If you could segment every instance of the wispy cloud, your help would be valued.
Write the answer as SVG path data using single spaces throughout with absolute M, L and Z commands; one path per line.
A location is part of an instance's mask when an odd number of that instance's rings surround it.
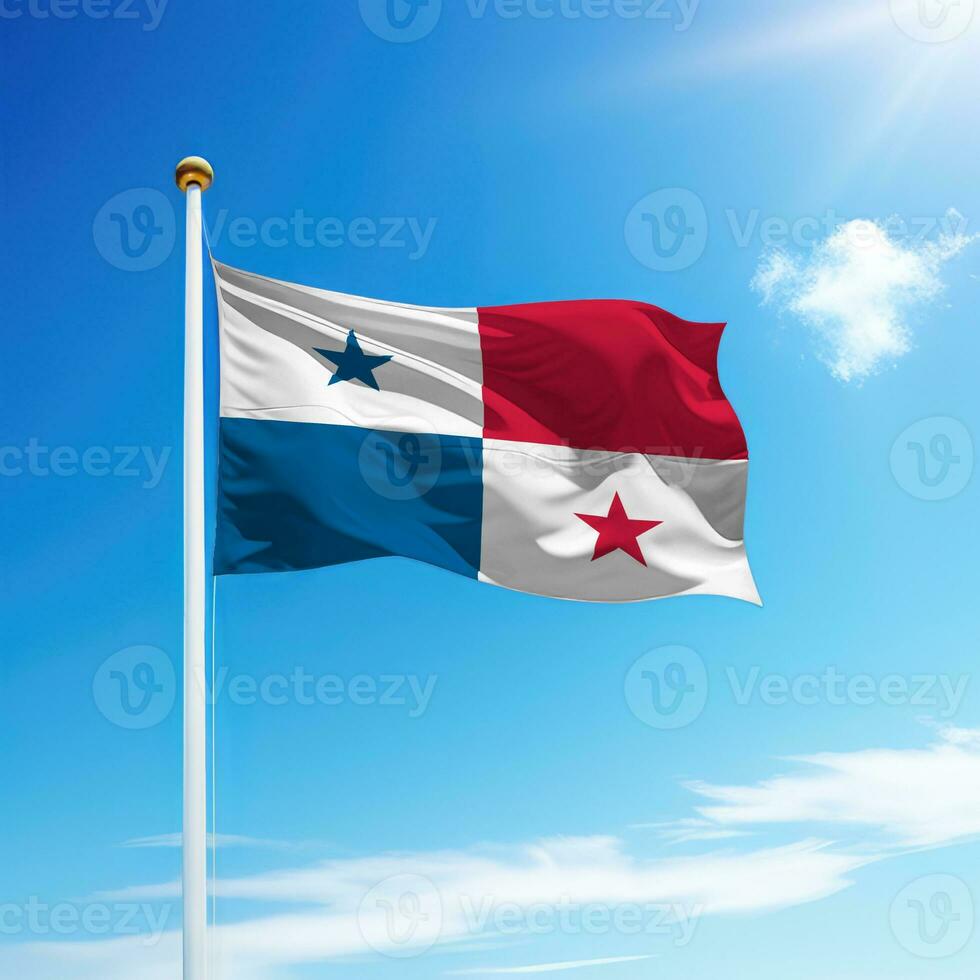
M 813 770 L 768 779 L 754 785 L 715 785 L 703 782 L 690 783 L 690 789 L 713 803 L 697 808 L 703 817 L 719 828 L 816 822 L 870 828 L 883 833 L 882 843 L 911 847 L 944 845 L 980 834 L 980 731 L 954 728 L 941 730 L 938 742 L 925 749 L 872 749 L 848 753 L 823 753 L 794 758 Z
M 516 975 L 555 972 L 582 968 L 633 962 L 654 958 L 655 954 L 623 956 L 540 964 L 524 966 L 497 968 L 478 968 L 461 970 L 447 971 L 446 975 L 458 976 L 477 975 Z
M 21 980 L 27 976 L 32 980 L 64 980 L 65 976 L 77 980 L 171 980 L 180 975 L 181 944 L 179 933 L 169 932 L 156 945 L 147 945 L 142 936 L 93 941 L 76 941 L 7 943 L 0 948 L 0 976 L 7 980 Z M 261 980 L 255 973 L 243 976 L 240 980 Z
M 980 729 L 942 728 L 926 748 L 876 749 L 806 755 L 793 760 L 804 769 L 746 785 L 689 784 L 702 801 L 695 814 L 671 824 L 650 825 L 670 844 L 680 839 L 708 841 L 769 827 L 834 828 L 832 833 L 776 846 L 747 847 L 745 841 L 726 840 L 724 849 L 684 855 L 638 854 L 617 836 L 556 837 L 514 845 L 343 858 L 217 882 L 218 896 L 255 904 L 260 913 L 214 929 L 222 979 L 269 980 L 292 968 L 378 952 L 398 895 L 383 894 L 384 902 L 364 903 L 382 883 L 406 879 L 433 891 L 438 929 L 411 935 L 399 949 L 436 943 L 435 950 L 460 952 L 491 940 L 528 938 L 532 930 L 502 931 L 496 912 L 534 910 L 535 923 L 549 910 L 629 907 L 662 911 L 663 940 L 680 944 L 691 937 L 701 916 L 768 912 L 823 899 L 849 887 L 858 869 L 915 848 L 950 844 L 980 833 Z M 139 937 L 101 941 L 20 944 L 0 950 L 0 977 L 58 980 L 69 971 L 74 980 L 158 980 L 173 975 L 180 938 L 169 932 L 152 949 Z M 99 896 L 103 902 L 146 902 L 171 900 L 180 893 L 176 882 L 122 889 Z M 552 962 L 518 967 L 483 967 L 467 973 L 534 973 L 626 961 L 620 956 L 600 960 Z M 841 842 L 843 828 L 855 831 L 851 843 Z
M 532 914 L 535 934 L 551 911 L 556 933 L 565 929 L 557 916 L 587 915 L 589 909 L 629 909 L 641 915 L 644 929 L 654 925 L 660 942 L 689 943 L 702 915 L 768 911 L 815 901 L 848 887 L 851 874 L 874 857 L 838 852 L 819 839 L 743 852 L 724 851 L 669 858 L 644 858 L 629 853 L 620 838 L 600 837 L 546 839 L 516 846 L 480 847 L 459 851 L 394 854 L 321 862 L 316 865 L 219 881 L 216 892 L 222 898 L 260 903 L 265 914 L 214 929 L 223 978 L 268 980 L 288 968 L 378 952 L 388 941 L 396 951 L 433 941 L 432 931 L 420 930 L 402 945 L 386 939 L 390 909 L 399 907 L 398 896 L 386 896 L 387 904 L 365 906 L 365 897 L 385 882 L 407 880 L 434 892 L 436 905 L 422 910 L 438 924 L 436 942 L 449 948 L 496 936 L 513 939 L 530 933 Z M 93 964 L 90 971 L 74 969 L 73 980 L 115 980 L 118 973 L 105 962 L 115 956 L 133 956 L 134 944 L 89 944 L 86 954 Z M 154 886 L 137 886 L 98 895 L 102 903 L 171 901 L 180 893 L 177 881 Z M 157 963 L 147 965 L 144 973 L 132 965 L 127 980 L 156 980 Z M 19 977 L 8 954 L 0 950 L 0 977 Z M 513 929 L 513 915 L 528 915 L 526 932 Z M 59 965 L 66 954 L 66 943 L 49 948 Z M 43 967 L 47 946 L 37 944 L 32 953 Z M 282 914 L 267 914 L 276 904 L 284 907 Z
M 738 852 L 710 852 L 696 856 L 644 859 L 628 854 L 621 839 L 609 837 L 547 839 L 512 847 L 483 847 L 462 851 L 380 855 L 375 857 L 322 862 L 314 866 L 220 881 L 216 892 L 223 898 L 355 910 L 364 895 L 380 881 L 404 875 L 431 881 L 439 891 L 444 917 L 443 936 L 466 935 L 498 907 L 557 907 L 569 902 L 577 905 L 655 903 L 680 913 L 764 911 L 813 901 L 848 886 L 847 874 L 866 862 L 860 855 L 836 853 L 819 840 L 805 840 L 789 845 Z M 158 885 L 132 887 L 98 895 L 106 901 L 153 901 L 173 898 L 180 889 L 175 881 Z
M 902 240 L 890 234 L 888 221 L 854 220 L 840 225 L 828 238 L 816 244 L 808 257 L 794 256 L 776 249 L 763 255 L 751 285 L 765 303 L 795 317 L 810 329 L 817 342 L 817 354 L 841 381 L 861 380 L 909 352 L 913 343 L 909 315 L 914 309 L 935 300 L 945 287 L 941 275 L 944 264 L 977 238 L 964 233 L 965 219 L 952 209 L 946 214 L 945 229 L 935 241 Z
M 662 839 L 672 844 L 724 840 L 748 836 L 748 831 L 720 827 L 711 821 L 699 818 L 685 818 L 681 820 L 631 825 L 630 830 L 652 830 Z

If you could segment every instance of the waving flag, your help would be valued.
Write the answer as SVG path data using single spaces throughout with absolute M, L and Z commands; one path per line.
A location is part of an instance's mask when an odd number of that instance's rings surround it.
M 558 302 L 476 309 L 428 308 L 361 298 L 264 278 L 216 263 L 221 345 L 220 475 L 215 570 L 220 574 L 300 570 L 387 556 L 409 557 L 514 590 L 578 600 L 627 601 L 701 592 L 759 602 L 742 541 L 748 458 L 743 431 L 718 382 L 716 355 L 724 325 L 688 323 L 656 307 L 627 301 Z

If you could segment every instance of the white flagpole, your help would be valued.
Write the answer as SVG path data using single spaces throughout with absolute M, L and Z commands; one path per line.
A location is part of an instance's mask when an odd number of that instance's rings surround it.
M 186 225 L 183 514 L 184 539 L 183 790 L 182 867 L 183 922 L 183 980 L 207 980 L 207 806 L 205 641 L 206 637 L 204 452 L 203 295 L 201 194 L 213 181 L 212 167 L 200 157 L 187 157 L 176 168 L 176 183 L 186 195 Z

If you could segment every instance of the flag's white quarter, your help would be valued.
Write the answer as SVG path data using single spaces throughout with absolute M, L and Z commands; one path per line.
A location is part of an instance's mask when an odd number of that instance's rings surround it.
M 631 601 L 678 594 L 722 594 L 760 604 L 742 539 L 747 461 L 703 461 L 634 454 L 574 450 L 566 447 L 484 440 L 483 476 L 484 500 L 480 580 L 526 592 L 572 599 L 603 601 Z M 606 515 L 617 493 L 630 519 L 662 522 L 659 526 L 636 536 L 646 567 L 621 549 L 592 560 L 599 533 L 576 515 Z
M 438 309 L 391 303 L 278 282 L 216 264 L 221 310 L 221 417 L 328 423 L 394 431 L 435 433 L 479 438 L 483 433 L 482 366 L 477 310 L 473 309 Z M 367 355 L 392 355 L 380 392 L 356 383 L 329 384 L 336 367 L 317 350 L 343 352 L 352 329 Z

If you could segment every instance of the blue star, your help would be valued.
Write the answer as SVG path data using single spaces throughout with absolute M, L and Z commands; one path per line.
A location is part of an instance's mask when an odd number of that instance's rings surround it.
M 353 330 L 348 333 L 346 348 L 342 353 L 315 348 L 316 352 L 337 366 L 337 370 L 333 375 L 329 383 L 331 385 L 344 381 L 359 381 L 379 392 L 379 386 L 372 372 L 391 360 L 394 355 L 382 356 L 364 355 Z

